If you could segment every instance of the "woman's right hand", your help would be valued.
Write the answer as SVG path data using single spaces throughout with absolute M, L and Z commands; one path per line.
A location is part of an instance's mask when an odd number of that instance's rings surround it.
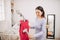
M 29 34 L 29 38 L 32 39 L 33 37 L 33 35 Z

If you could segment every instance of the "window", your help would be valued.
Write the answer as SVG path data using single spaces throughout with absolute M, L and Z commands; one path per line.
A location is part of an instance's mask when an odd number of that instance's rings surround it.
M 4 9 L 4 1 L 2 0 L 0 0 L 0 21 L 5 20 Z

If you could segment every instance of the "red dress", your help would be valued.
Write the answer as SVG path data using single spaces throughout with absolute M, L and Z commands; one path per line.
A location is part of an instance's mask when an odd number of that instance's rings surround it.
M 24 28 L 25 30 L 26 28 L 29 33 L 29 29 L 28 20 L 23 21 L 25 20 L 20 20 L 20 29 L 19 30 L 20 40 L 29 40 L 28 34 L 25 32 L 23 32 Z

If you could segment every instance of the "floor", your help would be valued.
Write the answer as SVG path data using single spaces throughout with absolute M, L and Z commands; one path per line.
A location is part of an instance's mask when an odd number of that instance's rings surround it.
M 60 40 L 60 38 L 55 38 L 57 39 L 46 39 L 49 40 Z
M 60 40 L 60 38 L 55 38 L 57 39 L 45 39 L 48 40 Z M 35 39 L 31 39 L 29 40 L 33 40 Z

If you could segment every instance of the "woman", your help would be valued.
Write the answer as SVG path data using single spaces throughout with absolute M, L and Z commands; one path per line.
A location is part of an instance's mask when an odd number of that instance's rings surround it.
M 32 28 L 35 28 L 36 29 L 36 33 L 33 35 L 29 35 L 30 38 L 36 38 L 36 40 L 45 40 L 46 38 L 46 29 L 45 25 L 46 25 L 45 13 L 42 7 L 41 6 L 37 6 L 39 7 L 36 7 L 35 12 L 36 10 L 36 17 L 37 15 L 36 19 L 35 24 Z

